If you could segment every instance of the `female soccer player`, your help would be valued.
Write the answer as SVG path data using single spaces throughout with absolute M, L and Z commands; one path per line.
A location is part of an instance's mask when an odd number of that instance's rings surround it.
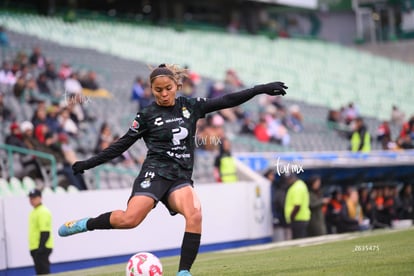
M 185 71 L 177 66 L 162 64 L 151 72 L 149 80 L 155 100 L 151 105 L 138 112 L 126 134 L 110 146 L 87 160 L 75 162 L 72 167 L 75 174 L 83 172 L 119 156 L 140 138 L 143 138 L 148 149 L 147 155 L 139 175 L 134 182 L 133 188 L 126 210 L 117 210 L 101 214 L 95 218 L 85 218 L 65 223 L 59 229 L 59 236 L 67 236 L 78 233 L 100 229 L 127 229 L 134 228 L 140 224 L 151 210 L 160 201 L 167 207 L 171 215 L 180 214 L 185 217 L 185 231 L 182 243 L 180 261 L 177 276 L 186 276 L 191 275 L 189 271 L 198 253 L 202 228 L 202 216 L 200 202 L 193 188 L 192 174 L 193 170 L 196 124 L 197 120 L 204 117 L 207 113 L 239 105 L 262 93 L 273 95 L 285 95 L 287 87 L 281 82 L 274 82 L 262 85 L 213 99 L 176 97 L 176 93 L 181 87 L 181 80 L 185 75 Z

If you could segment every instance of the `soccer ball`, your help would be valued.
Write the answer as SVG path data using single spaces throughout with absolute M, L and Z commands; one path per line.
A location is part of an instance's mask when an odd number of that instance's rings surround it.
M 156 256 L 151 253 L 145 252 L 141 252 L 134 255 L 130 258 L 126 267 L 126 276 L 159 276 L 163 274 L 163 270 L 162 265 L 160 261 Z

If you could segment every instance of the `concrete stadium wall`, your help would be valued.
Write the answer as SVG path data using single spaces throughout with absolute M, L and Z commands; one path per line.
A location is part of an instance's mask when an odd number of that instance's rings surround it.
M 116 209 L 124 209 L 130 194 L 130 189 L 114 190 L 89 191 L 72 194 L 48 194 L 43 196 L 43 203 L 51 210 L 53 217 L 53 233 L 55 241 L 55 247 L 51 256 L 51 263 L 57 263 L 131 254 L 141 251 L 156 251 L 180 248 L 184 227 L 184 219 L 178 215 L 172 218 L 161 202 L 149 215 L 139 227 L 129 230 L 103 230 L 84 233 L 69 237 L 62 238 L 57 235 L 57 231 L 60 225 L 68 220 L 96 215 Z M 202 203 L 203 213 L 203 226 L 202 245 L 244 240 L 251 240 L 270 237 L 272 233 L 269 183 L 264 180 L 257 182 L 243 182 L 232 184 L 202 184 L 195 187 Z M 0 199 L 0 270 L 29 266 L 33 265 L 28 248 L 28 215 L 32 208 L 27 197 L 11 197 Z

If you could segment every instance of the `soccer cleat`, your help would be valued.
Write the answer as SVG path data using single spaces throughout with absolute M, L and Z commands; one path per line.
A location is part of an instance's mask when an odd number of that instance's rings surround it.
M 60 227 L 58 231 L 59 236 L 63 237 L 79 233 L 85 232 L 88 230 L 86 226 L 87 222 L 90 219 L 88 218 L 82 218 L 84 219 L 76 220 L 75 220 L 67 222 Z
M 192 276 L 192 274 L 187 270 L 182 270 L 178 272 L 177 272 L 176 276 Z

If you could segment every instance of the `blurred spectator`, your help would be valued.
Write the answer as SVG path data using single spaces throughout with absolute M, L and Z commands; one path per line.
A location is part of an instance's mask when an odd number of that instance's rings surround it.
M 9 41 L 8 36 L 6 32 L 6 30 L 4 26 L 0 26 L 0 45 L 1 47 L 5 47 L 9 46 Z
M 307 230 L 311 214 L 309 207 L 309 192 L 305 183 L 294 175 L 292 174 L 284 174 L 285 179 L 289 185 L 286 195 L 285 204 L 285 210 L 284 210 L 286 222 L 290 225 L 292 232 L 292 239 L 303 238 L 307 237 Z
M 62 62 L 59 69 L 58 75 L 61 80 L 65 80 L 70 77 L 72 73 L 72 69 L 68 62 Z
M 48 79 L 45 73 L 40 73 L 36 81 L 37 87 L 39 92 L 46 95 L 46 96 L 50 97 L 54 94 L 53 93 L 48 83 Z
M 15 120 L 15 116 L 11 110 L 5 105 L 4 100 L 4 94 L 1 90 L 0 92 L 0 123 L 3 122 L 7 121 L 10 122 Z
M 190 70 L 189 70 L 188 66 L 184 66 L 187 71 L 187 76 L 184 76 L 182 80 L 182 85 L 181 94 L 186 97 L 193 97 L 196 93 L 196 88 L 197 84 L 201 81 L 200 78 L 200 76 L 196 73 Z
M 359 117 L 359 112 L 357 108 L 356 107 L 353 102 L 350 102 L 347 107 L 346 107 L 344 111 L 345 115 L 345 121 L 348 125 L 350 123 Z
M 328 123 L 340 123 L 341 121 L 341 116 L 340 111 L 332 109 L 328 110 L 328 112 L 327 119 Z
M 81 95 L 82 91 L 82 87 L 80 82 L 79 80 L 79 76 L 77 72 L 73 72 L 64 82 L 64 87 L 65 93 L 67 96 L 68 97 L 74 95 Z
M 266 110 L 267 114 L 266 113 L 267 127 L 268 133 L 270 137 L 270 141 L 274 141 L 284 146 L 288 146 L 290 143 L 290 136 L 286 127 L 282 124 L 282 120 L 280 119 L 278 115 L 277 110 L 274 106 L 270 105 Z
M 255 128 L 255 124 L 252 119 L 250 114 L 245 114 L 244 119 L 243 117 L 242 124 L 240 130 L 240 134 L 248 134 L 253 135 L 254 133 Z
M 97 153 L 98 153 L 108 147 L 113 141 L 113 135 L 110 127 L 108 123 L 104 122 L 101 126 L 97 142 L 95 148 L 94 152 Z
M 406 137 L 411 140 L 414 140 L 414 116 L 413 116 L 406 122 L 404 122 L 401 128 L 400 134 L 399 136 L 403 138 L 407 138 Z
M 368 188 L 364 187 L 361 187 L 358 192 L 359 194 L 359 203 L 362 209 L 362 211 L 365 217 L 370 220 L 371 224 L 373 220 L 373 209 L 375 204 L 372 199 L 370 194 Z
M 404 123 L 405 119 L 405 113 L 399 109 L 396 105 L 393 105 L 392 107 L 391 118 L 391 122 L 396 124 L 398 125 L 402 125 Z
M 87 186 L 84 179 L 82 174 L 80 174 L 74 175 L 72 171 L 71 166 L 74 162 L 78 160 L 78 159 L 75 152 L 69 143 L 68 137 L 63 133 L 58 134 L 58 140 L 61 146 L 61 151 L 63 155 L 64 159 L 63 167 L 60 172 L 65 175 L 70 184 L 74 186 L 79 190 L 87 190 Z
M 214 177 L 217 182 L 228 183 L 238 182 L 237 172 L 237 168 L 235 160 L 231 153 L 231 142 L 227 139 L 223 139 L 220 145 L 220 151 L 216 158 L 214 164 Z
M 381 221 L 387 224 L 387 225 L 392 226 L 392 222 L 397 216 L 396 208 L 396 204 L 395 200 L 397 197 L 394 187 L 388 185 L 384 187 L 384 198 L 383 219 L 385 220 Z
M 13 85 L 14 85 L 17 79 L 15 75 L 11 69 L 10 63 L 6 61 L 3 61 L 2 66 L 0 70 L 0 84 Z
M 70 115 L 70 112 L 68 108 L 63 108 L 58 116 L 58 121 L 64 133 L 65 133 L 71 136 L 76 136 L 78 133 L 78 127 L 76 123 L 72 119 Z
M 199 125 L 196 135 L 196 146 L 204 150 L 218 152 L 221 142 L 224 137 L 224 128 L 223 130 L 224 119 L 217 113 L 213 114 L 209 114 L 206 116 L 205 125 Z
M 391 224 L 391 219 L 389 216 L 384 204 L 385 202 L 384 192 L 384 188 L 382 187 L 376 187 L 371 190 L 371 195 L 374 200 L 373 218 L 372 224 L 374 228 L 386 228 L 390 226 Z
M 46 65 L 46 69 L 44 73 L 47 79 L 53 81 L 54 81 L 58 78 L 58 74 L 56 70 L 55 64 L 52 62 L 48 62 Z
M 337 228 L 340 221 L 340 217 L 342 210 L 343 206 L 342 195 L 338 188 L 332 191 L 330 200 L 329 200 L 326 211 L 325 217 L 327 233 L 331 234 L 339 232 Z
M 378 127 L 376 132 L 377 136 L 377 142 L 378 140 L 381 144 L 383 149 L 389 149 L 389 144 L 392 140 L 391 134 L 391 130 L 388 121 L 383 121 Z
M 97 73 L 91 70 L 87 72 L 87 73 L 84 77 L 80 79 L 81 86 L 84 88 L 92 90 L 96 90 L 99 89 L 99 85 L 97 81 Z
M 303 116 L 298 105 L 292 105 L 289 109 L 289 111 L 284 120 L 284 123 L 288 128 L 289 129 L 295 132 L 299 132 L 303 130 Z
M 151 87 L 147 84 L 145 83 L 141 77 L 137 77 L 132 89 L 131 98 L 132 101 L 137 101 L 139 106 L 138 109 L 141 109 L 149 105 L 153 102 L 153 95 L 151 91 Z
M 21 102 L 26 102 L 30 104 L 34 104 L 42 102 L 49 101 L 50 99 L 49 95 L 45 94 L 40 94 L 37 88 L 37 86 L 36 82 L 33 78 L 29 78 L 31 79 L 28 79 L 23 89 L 20 99 Z M 16 89 L 16 94 L 18 93 Z
M 32 118 L 31 121 L 34 127 L 36 128 L 37 125 L 42 124 L 47 124 L 47 114 L 46 105 L 43 103 L 37 106 L 35 110 Z
M 10 126 L 10 133 L 7 137 L 6 135 L 5 143 L 9 145 L 20 147 L 25 147 L 25 144 L 23 143 L 23 139 L 19 124 L 17 122 L 13 122 Z
M 318 236 L 326 234 L 326 226 L 324 214 L 322 209 L 324 205 L 328 204 L 330 198 L 323 198 L 321 191 L 321 180 L 320 176 L 315 175 L 310 177 L 308 181 L 309 197 L 310 198 L 309 203 L 309 207 L 311 212 L 311 216 L 308 227 L 308 236 Z
M 39 68 L 44 68 L 46 64 L 46 59 L 43 54 L 40 48 L 41 47 L 34 47 L 30 56 L 29 60 L 30 64 Z
M 37 145 L 39 142 L 34 138 L 33 133 L 34 128 L 33 124 L 29 121 L 23 121 L 20 125 L 21 134 L 23 143 L 25 148 L 32 150 L 37 150 Z M 45 161 L 45 159 L 40 158 L 38 159 L 30 155 L 21 156 L 21 161 L 24 167 L 30 167 L 30 171 L 29 175 L 33 178 L 42 178 L 41 168 L 40 167 L 42 163 L 38 161 Z
M 401 207 L 399 211 L 398 218 L 401 219 L 409 219 L 414 220 L 414 201 L 412 187 L 411 185 L 406 183 L 402 188 L 399 194 L 399 198 L 401 203 Z
M 132 88 L 131 99 L 133 101 L 137 101 L 141 98 L 143 97 L 144 91 L 144 81 L 142 77 L 140 76 L 138 76 L 135 80 L 135 81 Z
M 359 203 L 359 199 L 357 190 L 353 188 L 348 191 L 348 196 L 342 209 L 340 221 L 338 225 L 338 233 L 350 232 L 355 231 L 361 230 L 365 230 L 369 229 L 369 221 L 365 219 L 362 209 Z
M 26 52 L 24 51 L 19 51 L 16 55 L 15 61 L 18 62 L 21 66 L 26 68 L 29 69 L 29 58 Z
M 370 134 L 367 129 L 362 118 L 360 117 L 359 117 L 354 120 L 353 132 L 351 136 L 350 142 L 351 144 L 351 151 L 354 152 L 370 152 L 371 150 L 371 138 Z
M 62 132 L 62 128 L 60 122 L 59 124 L 58 116 L 60 109 L 58 105 L 57 104 L 53 104 L 48 107 L 47 106 L 46 124 L 51 132 L 55 133 L 59 133 Z
M 266 120 L 265 117 L 261 116 L 258 123 L 255 127 L 254 130 L 254 134 L 257 140 L 261 142 L 269 142 L 271 137 L 270 136 L 268 129 L 268 125 Z
M 28 94 L 25 92 L 27 88 L 27 86 L 25 78 L 21 77 L 19 77 L 16 81 L 13 86 L 13 95 L 18 99 L 20 103 L 26 102 L 30 102 L 29 99 L 29 95 L 25 95 Z M 34 86 L 36 89 L 36 84 L 34 81 Z
M 238 75 L 236 71 L 232 69 L 228 69 L 226 72 L 224 82 L 224 88 L 226 93 L 230 93 L 235 92 L 241 90 L 244 86 L 243 82 L 241 80 Z
M 269 169 L 263 174 L 271 183 L 271 201 L 273 220 L 273 226 L 274 234 L 273 241 L 291 240 L 291 231 L 289 226 L 287 225 L 284 213 L 286 193 L 289 185 L 284 177 L 281 177 L 277 182 L 275 175 L 274 169 Z

